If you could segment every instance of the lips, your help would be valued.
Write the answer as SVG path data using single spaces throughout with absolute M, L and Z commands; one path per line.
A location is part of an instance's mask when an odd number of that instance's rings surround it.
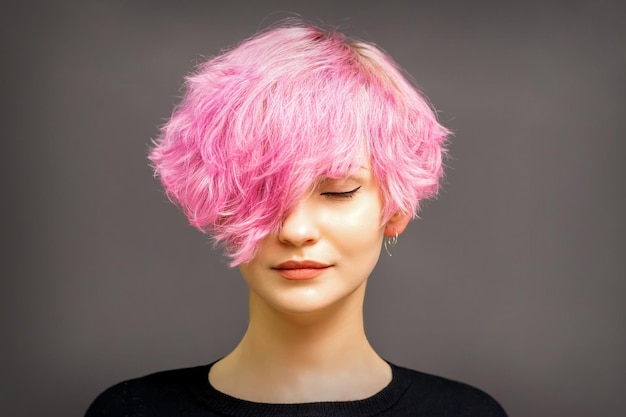
M 306 280 L 314 278 L 319 275 L 332 266 L 331 265 L 309 260 L 305 260 L 303 261 L 286 261 L 272 268 L 274 269 L 285 278 L 291 280 Z

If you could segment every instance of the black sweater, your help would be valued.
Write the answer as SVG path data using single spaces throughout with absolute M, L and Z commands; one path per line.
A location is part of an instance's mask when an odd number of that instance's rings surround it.
M 359 417 L 373 416 L 452 417 L 506 417 L 506 413 L 494 399 L 484 392 L 465 384 L 400 367 L 391 364 L 393 378 L 390 384 L 374 396 L 358 401 L 322 402 L 295 404 L 269 404 L 252 402 L 238 399 L 217 391 L 208 381 L 209 365 L 161 372 L 117 384 L 100 394 L 87 410 L 86 417 L 201 417 L 221 416 L 244 417 L 320 417 L 324 416 Z

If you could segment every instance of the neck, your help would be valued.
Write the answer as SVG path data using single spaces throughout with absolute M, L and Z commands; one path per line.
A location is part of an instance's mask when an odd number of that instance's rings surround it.
M 260 300 L 254 293 L 250 293 L 250 322 L 244 337 L 234 351 L 215 365 L 211 371 L 211 381 L 218 390 L 237 397 L 253 401 L 283 403 L 296 402 L 355 400 L 371 396 L 387 385 L 391 378 L 389 366 L 376 353 L 367 340 L 364 329 L 362 308 L 365 286 L 343 302 L 328 307 L 322 311 L 295 313 L 278 311 Z
M 362 310 L 362 297 L 354 297 L 320 311 L 301 313 L 287 313 L 276 310 L 257 299 L 254 294 L 250 296 L 250 320 L 249 327 L 240 345 L 244 353 L 257 363 L 270 361 L 276 364 L 288 366 L 292 369 L 317 369 L 328 367 L 336 369 L 342 364 L 348 364 L 358 356 L 371 354 L 373 351 L 365 335 Z

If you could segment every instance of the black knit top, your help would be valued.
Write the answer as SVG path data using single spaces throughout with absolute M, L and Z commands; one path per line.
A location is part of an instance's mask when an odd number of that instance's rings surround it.
M 356 401 L 318 402 L 294 404 L 274 404 L 251 402 L 235 398 L 218 391 L 209 383 L 208 376 L 211 365 L 160 372 L 118 384 L 101 393 L 87 410 L 86 417 L 201 417 L 221 416 L 244 417 L 310 417 L 335 416 L 347 417 L 388 416 L 401 417 L 405 416 L 420 417 L 506 417 L 506 413 L 494 399 L 482 391 L 468 385 L 443 378 L 407 369 L 390 364 L 392 369 L 392 381 L 383 390 L 368 398 Z

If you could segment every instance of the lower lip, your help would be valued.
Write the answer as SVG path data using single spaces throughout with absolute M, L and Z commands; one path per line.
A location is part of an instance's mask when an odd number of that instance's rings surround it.
M 288 280 L 307 280 L 312 279 L 318 276 L 325 271 L 328 267 L 322 268 L 309 268 L 287 269 L 277 269 L 278 273 Z

